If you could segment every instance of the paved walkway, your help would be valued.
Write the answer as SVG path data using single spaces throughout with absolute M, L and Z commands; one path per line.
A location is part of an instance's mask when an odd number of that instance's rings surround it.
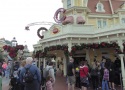
M 2 78 L 2 90 L 8 90 L 9 88 L 9 81 L 11 80 L 4 78 L 6 77 Z
M 67 90 L 66 78 L 64 77 L 58 72 L 57 74 L 56 81 L 54 88 L 54 90 Z M 9 86 L 8 87 L 9 83 L 9 79 L 3 78 L 2 81 L 2 90 L 8 90 Z M 117 86 L 116 88 L 117 90 L 121 90 L 120 86 Z M 75 90 L 81 90 L 77 88 L 76 88 Z M 92 88 L 87 89 L 90 90 L 92 90 Z M 101 89 L 100 88 L 100 90 L 101 90 Z
M 63 77 L 59 72 L 57 74 L 56 81 L 55 85 L 54 90 L 69 90 L 67 88 L 66 79 L 67 78 Z M 116 86 L 116 89 L 118 90 L 122 90 L 120 86 Z M 88 88 L 88 90 L 94 90 L 92 88 Z M 75 90 L 81 90 L 77 88 L 76 88 Z M 101 90 L 100 88 L 99 90 Z

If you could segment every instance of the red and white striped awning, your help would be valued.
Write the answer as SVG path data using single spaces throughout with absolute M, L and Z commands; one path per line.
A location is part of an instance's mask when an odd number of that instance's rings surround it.
M 85 21 L 82 16 L 78 16 L 77 19 L 77 24 L 85 24 Z

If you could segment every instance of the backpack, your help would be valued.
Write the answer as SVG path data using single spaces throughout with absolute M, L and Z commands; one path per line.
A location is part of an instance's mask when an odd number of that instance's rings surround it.
M 34 75 L 36 74 L 32 74 L 30 70 L 29 70 L 31 66 L 28 68 L 26 68 L 24 67 L 26 71 L 24 74 L 24 78 L 23 76 L 25 82 L 28 83 L 32 83 L 34 79 Z
M 46 79 L 49 75 L 49 70 L 53 68 L 49 68 L 48 71 L 45 67 L 43 70 L 43 77 Z

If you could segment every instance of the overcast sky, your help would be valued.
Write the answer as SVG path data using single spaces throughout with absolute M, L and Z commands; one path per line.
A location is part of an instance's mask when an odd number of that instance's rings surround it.
M 31 23 L 36 22 L 40 22 L 45 21 L 50 22 L 54 22 L 53 18 L 54 14 L 57 9 L 62 7 L 62 3 L 61 0 L 1 0 L 0 3 L 0 38 L 4 38 L 3 37 L 7 40 L 12 40 L 14 36 L 18 42 L 18 44 L 24 44 L 25 40 L 28 47 L 28 49 L 31 51 L 33 51 L 33 44 L 36 44 L 39 39 L 37 35 L 37 29 L 42 26 L 49 28 L 51 26 L 42 25 L 38 26 L 34 26 L 30 27 L 30 31 L 26 31 L 25 28 L 25 26 Z

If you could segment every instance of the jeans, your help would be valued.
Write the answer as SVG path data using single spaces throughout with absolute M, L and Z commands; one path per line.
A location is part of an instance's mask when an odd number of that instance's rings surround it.
M 102 80 L 102 90 L 109 90 L 108 83 L 108 81 L 106 80 Z

